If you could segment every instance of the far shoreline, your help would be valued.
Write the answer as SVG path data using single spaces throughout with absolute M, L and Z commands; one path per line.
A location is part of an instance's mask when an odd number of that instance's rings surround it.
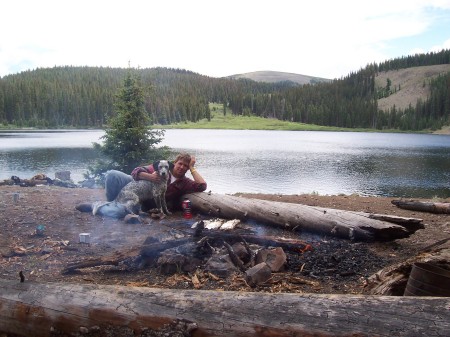
M 292 128 L 270 128 L 272 129 L 264 128 L 249 128 L 211 127 L 202 127 L 204 126 L 195 127 L 195 125 L 184 126 L 178 125 L 152 125 L 150 128 L 160 130 L 228 130 L 271 131 L 299 131 L 297 132 L 305 131 L 312 132 L 310 131 L 321 132 L 354 132 L 383 133 L 390 134 L 394 133 L 409 134 L 422 134 L 445 135 L 450 135 L 450 126 L 446 126 L 439 130 L 432 131 L 428 130 L 415 131 L 411 130 L 388 130 L 366 129 L 349 129 L 330 127 L 317 127 L 319 128 L 311 127 L 312 128 L 305 127 L 300 129 Z M 10 128 L 0 127 L 0 132 L 80 132 L 104 131 L 108 128 L 53 128 L 55 129 L 47 128 L 42 129 L 30 127 L 24 128 Z

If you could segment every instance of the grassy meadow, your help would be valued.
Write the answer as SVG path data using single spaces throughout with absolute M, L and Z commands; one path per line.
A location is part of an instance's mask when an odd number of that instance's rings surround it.
M 322 126 L 317 125 L 291 122 L 278 120 L 273 118 L 266 118 L 251 116 L 234 116 L 229 109 L 224 117 L 223 106 L 224 105 L 216 103 L 210 103 L 211 116 L 211 120 L 203 119 L 196 123 L 190 122 L 177 123 L 168 125 L 154 125 L 153 128 L 170 129 L 222 129 L 245 130 L 275 130 L 298 131 L 349 131 L 353 132 L 364 131 L 366 132 L 375 131 L 379 132 L 379 130 L 342 128 Z

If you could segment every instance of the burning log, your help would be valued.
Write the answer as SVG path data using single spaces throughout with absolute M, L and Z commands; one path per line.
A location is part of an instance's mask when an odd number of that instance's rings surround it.
M 434 202 L 428 202 L 409 200 L 411 201 L 399 200 L 393 200 L 390 202 L 400 208 L 409 210 L 425 212 L 440 214 L 450 214 L 450 203 Z
M 175 331 L 183 328 L 185 335 L 208 336 L 329 336 L 389 336 L 408 336 L 447 335 L 450 328 L 450 299 L 442 297 L 395 297 L 381 296 L 300 294 L 247 292 L 212 291 L 116 286 L 109 285 L 20 282 L 0 279 L 0 333 L 21 336 L 50 336 L 57 332 L 67 335 L 92 332 L 101 335 L 113 327 L 119 329 L 128 328 L 139 334 L 145 330 L 164 331 L 165 326 L 172 325 Z
M 245 198 L 226 195 L 218 195 L 203 193 L 194 193 L 185 196 L 190 199 L 193 209 L 208 215 L 231 219 L 237 218 L 244 221 L 250 219 L 291 230 L 298 229 L 313 232 L 354 240 L 368 241 L 372 240 L 387 241 L 408 237 L 419 229 L 424 228 L 421 219 L 392 216 L 348 211 L 295 204 Z

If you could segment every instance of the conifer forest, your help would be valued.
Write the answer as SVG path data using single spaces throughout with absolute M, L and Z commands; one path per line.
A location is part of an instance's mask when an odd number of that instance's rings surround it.
M 450 63 L 450 49 L 441 52 L 422 54 L 395 59 L 377 64 L 370 64 L 360 70 L 338 79 L 301 85 L 289 81 L 273 83 L 256 82 L 248 79 L 213 78 L 182 69 L 160 68 L 136 69 L 145 95 L 145 108 L 152 124 L 166 125 L 176 123 L 193 122 L 211 118 L 210 102 L 223 104 L 226 113 L 248 116 L 255 116 L 316 125 L 349 128 L 392 129 L 417 131 L 429 129 L 435 130 L 450 124 L 450 73 L 441 75 L 428 83 L 430 92 L 428 98 L 404 109 L 391 108 L 388 112 L 378 109 L 378 100 L 391 94 L 389 86 L 381 88 L 374 86 L 377 73 L 406 68 Z M 115 97 L 126 75 L 126 68 L 64 66 L 51 68 L 39 68 L 0 78 L 0 123 L 6 126 L 49 128 L 104 128 L 114 112 Z

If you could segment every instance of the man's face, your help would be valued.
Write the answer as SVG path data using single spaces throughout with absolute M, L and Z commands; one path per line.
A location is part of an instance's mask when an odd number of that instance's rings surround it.
M 176 178 L 180 178 L 183 177 L 189 168 L 189 162 L 181 160 L 180 160 L 175 163 L 174 162 L 173 174 Z

